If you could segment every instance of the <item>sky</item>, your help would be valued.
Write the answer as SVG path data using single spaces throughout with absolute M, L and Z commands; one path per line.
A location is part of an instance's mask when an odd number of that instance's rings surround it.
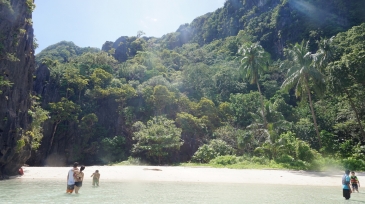
M 77 46 L 84 47 L 94 47 L 101 48 L 106 41 L 114 41 L 121 36 L 135 36 L 140 29 L 148 36 L 160 37 L 165 34 L 175 32 L 181 24 L 190 23 L 194 18 L 216 10 L 224 5 L 225 0 L 35 0 L 36 8 L 33 13 L 33 26 L 35 35 L 38 41 L 39 46 L 35 52 L 38 53 L 45 48 L 49 46 L 64 40 L 74 42 Z

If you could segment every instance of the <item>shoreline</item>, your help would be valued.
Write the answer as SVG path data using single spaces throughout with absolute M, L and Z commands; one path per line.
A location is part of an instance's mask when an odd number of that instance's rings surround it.
M 339 171 L 321 172 L 305 171 L 260 169 L 235 169 L 221 168 L 199 167 L 153 166 L 86 166 L 84 173 L 84 182 L 92 182 L 91 174 L 98 169 L 101 175 L 100 182 L 149 182 L 177 182 L 200 183 L 254 184 L 274 184 L 291 185 L 314 186 L 341 186 L 341 179 L 343 172 Z M 68 170 L 72 167 L 22 167 L 24 171 L 24 175 L 11 177 L 13 179 L 27 180 L 32 179 L 42 180 L 46 179 L 59 180 L 66 180 Z M 365 174 L 363 173 L 356 173 L 361 182 Z

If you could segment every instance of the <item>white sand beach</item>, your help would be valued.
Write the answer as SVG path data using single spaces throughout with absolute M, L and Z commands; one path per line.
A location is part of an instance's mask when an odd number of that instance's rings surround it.
M 342 171 L 326 172 L 292 171 L 288 170 L 267 170 L 245 169 L 208 168 L 200 167 L 178 167 L 156 166 L 87 166 L 84 171 L 85 175 L 84 182 L 91 181 L 90 175 L 98 169 L 101 175 L 100 182 L 125 181 L 148 182 L 158 182 L 162 181 L 175 182 L 193 182 L 216 183 L 244 183 L 267 184 L 299 185 L 320 186 L 341 186 Z M 17 179 L 66 179 L 67 173 L 71 167 L 23 167 L 24 175 L 16 178 Z M 365 175 L 364 173 L 357 173 L 360 182 Z

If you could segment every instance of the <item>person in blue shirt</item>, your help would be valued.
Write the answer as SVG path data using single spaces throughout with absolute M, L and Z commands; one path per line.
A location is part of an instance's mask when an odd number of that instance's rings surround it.
M 343 193 L 343 197 L 347 200 L 350 199 L 350 195 L 352 192 L 350 186 L 350 176 L 349 178 L 350 171 L 348 170 L 346 170 L 345 173 L 342 178 Z

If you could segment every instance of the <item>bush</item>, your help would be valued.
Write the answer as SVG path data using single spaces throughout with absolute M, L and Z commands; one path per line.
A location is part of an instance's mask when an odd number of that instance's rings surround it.
M 230 155 L 234 153 L 234 149 L 225 142 L 221 140 L 217 139 L 213 139 L 215 140 L 211 140 L 209 144 L 205 144 L 198 149 L 193 156 L 192 161 L 195 162 L 204 163 L 208 163 L 213 159 L 219 156 L 221 156 Z
M 210 141 L 209 146 L 211 146 L 215 152 L 215 157 L 220 156 L 229 155 L 234 153 L 234 149 L 224 141 L 223 140 L 215 139 Z
M 286 154 L 282 155 L 274 161 L 277 161 L 275 162 L 282 163 L 292 163 L 294 160 L 294 158 Z
M 135 158 L 130 156 L 130 158 L 129 156 L 127 162 L 132 165 L 142 165 L 143 163 L 140 158 Z
M 21 149 L 25 146 L 26 143 L 24 138 L 23 137 L 17 141 L 16 150 L 17 153 L 19 153 Z
M 230 165 L 238 163 L 237 162 L 237 157 L 233 155 L 227 155 L 223 156 L 219 156 L 210 161 L 211 164 L 222 165 L 227 166 L 225 165 Z
M 357 171 L 361 170 L 361 171 L 365 170 L 365 161 L 361 159 L 356 159 L 352 157 L 345 159 L 342 160 L 343 167 L 346 167 L 344 168 L 349 169 L 353 171 Z
M 264 165 L 265 164 L 269 164 L 270 162 L 271 161 L 267 158 L 263 157 L 257 157 L 255 156 L 251 158 L 251 162 L 260 164 Z
M 301 160 L 295 160 L 293 161 L 288 164 L 284 164 L 285 169 L 286 168 L 300 170 L 309 170 L 310 168 L 310 164 L 308 164 L 308 163 Z
M 194 162 L 205 163 L 209 163 L 209 161 L 213 159 L 215 154 L 214 155 L 214 150 L 206 144 L 202 145 L 204 146 L 199 147 L 199 149 L 195 153 L 192 158 L 193 163 Z
M 309 144 L 303 141 L 298 140 L 296 146 L 296 155 L 297 159 L 308 162 L 312 162 L 315 158 L 316 154 L 316 152 L 310 148 Z
M 298 169 L 305 170 L 306 170 L 310 168 L 309 166 L 310 164 L 306 162 L 301 160 L 297 160 L 292 157 L 288 155 L 285 154 L 275 160 L 277 163 L 281 164 L 286 168 L 291 169 L 295 169 L 300 170 Z
M 125 160 L 126 159 L 125 148 L 125 137 L 121 136 L 116 136 L 112 138 L 103 138 L 101 142 L 101 144 L 103 155 L 103 161 L 107 163 Z

